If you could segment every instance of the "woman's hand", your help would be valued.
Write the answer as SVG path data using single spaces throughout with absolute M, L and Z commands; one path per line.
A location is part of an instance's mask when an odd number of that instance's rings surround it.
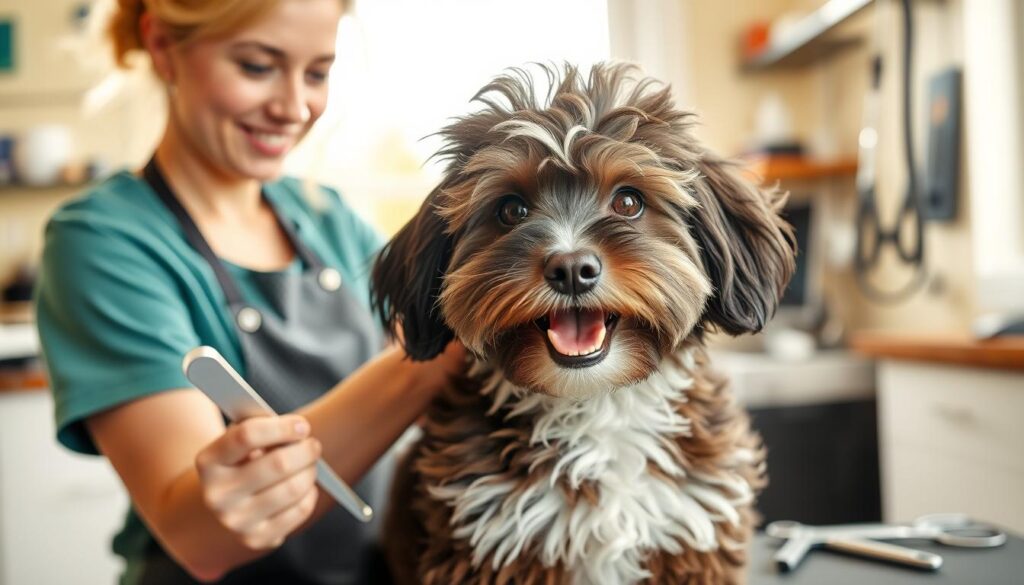
M 205 503 L 222 525 L 235 534 L 242 544 L 253 551 L 276 548 L 311 516 L 318 498 L 315 464 L 321 453 L 321 445 L 317 439 L 310 437 L 310 425 L 306 419 L 297 415 L 283 415 L 251 418 L 228 427 L 224 433 L 198 453 L 195 460 Z
M 433 360 L 449 377 L 463 374 L 466 369 L 466 364 L 467 350 L 459 340 L 455 340 L 448 343 L 444 351 Z
M 466 363 L 467 351 L 465 347 L 457 338 L 448 343 L 442 353 L 426 362 L 433 367 L 437 367 L 446 377 L 442 383 L 447 383 L 447 378 L 463 374 L 466 369 Z M 405 342 L 404 329 L 400 321 L 394 324 L 392 343 L 395 347 L 404 348 Z

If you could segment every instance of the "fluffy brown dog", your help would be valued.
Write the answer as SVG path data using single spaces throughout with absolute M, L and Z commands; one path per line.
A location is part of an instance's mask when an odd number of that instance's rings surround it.
M 746 547 L 754 521 L 752 502 L 764 483 L 764 451 L 722 383 L 711 375 L 701 341 L 714 327 L 733 334 L 758 331 L 772 315 L 793 268 L 793 239 L 777 212 L 783 197 L 750 186 L 691 136 L 692 115 L 674 107 L 668 89 L 626 65 L 602 65 L 583 76 L 574 68 L 541 68 L 550 89 L 538 97 L 530 72 L 516 69 L 488 84 L 475 98 L 484 107 L 443 129 L 448 172 L 411 222 L 385 248 L 374 270 L 375 303 L 391 328 L 402 324 L 406 349 L 414 359 L 429 359 L 457 337 L 475 356 L 465 379 L 457 380 L 428 410 L 423 436 L 400 468 L 387 527 L 390 562 L 402 584 L 527 583 L 734 583 L 742 581 Z

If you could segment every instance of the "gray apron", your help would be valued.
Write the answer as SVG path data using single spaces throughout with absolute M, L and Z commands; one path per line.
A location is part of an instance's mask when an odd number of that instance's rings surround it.
M 297 237 L 291 223 L 279 214 L 264 194 L 264 201 L 270 206 L 303 265 L 303 273 L 255 273 L 256 282 L 274 310 L 263 312 L 246 303 L 232 278 L 169 187 L 153 159 L 144 170 L 145 179 L 178 220 L 190 245 L 199 252 L 212 268 L 228 302 L 241 344 L 247 380 L 278 413 L 290 412 L 318 398 L 382 349 L 383 338 L 370 313 L 343 284 L 339 271 L 326 265 Z M 282 546 L 270 554 L 230 573 L 217 583 L 232 584 L 272 583 L 291 584 L 345 584 L 390 583 L 377 546 L 379 520 L 364 524 L 336 505 L 319 521 L 300 534 L 288 538 Z M 196 583 L 155 544 L 156 549 L 146 561 L 141 583 L 146 585 Z M 385 456 L 353 489 L 377 511 L 382 511 L 394 458 Z

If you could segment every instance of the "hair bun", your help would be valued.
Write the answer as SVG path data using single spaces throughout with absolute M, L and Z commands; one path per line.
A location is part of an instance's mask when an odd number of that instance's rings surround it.
M 113 11 L 107 30 L 108 35 L 113 44 L 114 56 L 117 65 L 122 68 L 128 68 L 127 56 L 134 51 L 143 49 L 142 39 L 139 28 L 139 22 L 141 14 L 145 8 L 143 0 L 116 0 L 116 7 Z

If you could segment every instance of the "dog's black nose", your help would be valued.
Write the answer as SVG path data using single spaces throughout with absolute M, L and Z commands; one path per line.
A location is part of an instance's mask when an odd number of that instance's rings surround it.
M 544 276 L 550 287 L 561 294 L 572 295 L 580 295 L 593 289 L 599 281 L 602 269 L 601 262 L 595 253 L 587 251 L 576 251 L 578 252 L 554 254 L 547 259 L 544 270 Z

